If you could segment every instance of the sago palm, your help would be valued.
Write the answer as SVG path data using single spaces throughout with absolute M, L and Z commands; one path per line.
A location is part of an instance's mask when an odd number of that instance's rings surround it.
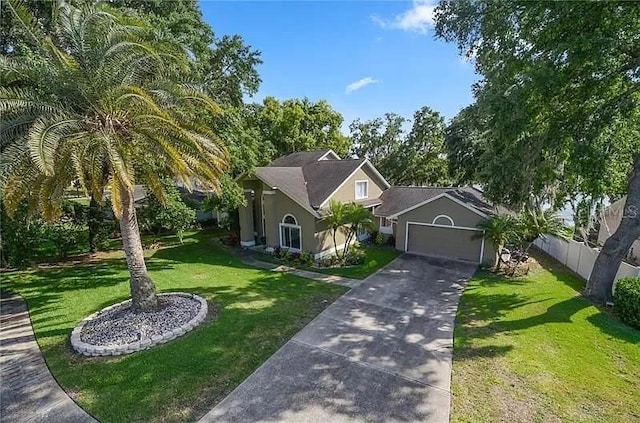
M 505 245 L 518 239 L 517 225 L 517 221 L 513 216 L 506 214 L 502 214 L 493 216 L 477 225 L 477 228 L 483 230 L 483 236 L 494 246 L 495 252 L 495 269 L 497 272 L 500 268 L 501 260 L 501 251 Z
M 160 199 L 164 198 L 161 177 L 169 175 L 189 186 L 194 181 L 216 188 L 219 177 L 227 166 L 227 154 L 220 140 L 206 127 L 199 123 L 199 116 L 220 112 L 218 106 L 196 86 L 182 82 L 188 68 L 188 59 L 179 45 L 156 39 L 144 24 L 119 16 L 116 12 L 91 6 L 80 9 L 61 2 L 54 15 L 55 35 L 51 37 L 42 34 L 25 8 L 19 2 L 9 2 L 9 7 L 22 25 L 22 30 L 39 58 L 27 67 L 22 62 L 0 57 L 0 96 L 2 164 L 1 185 L 3 199 L 8 211 L 13 211 L 24 199 L 50 219 L 57 215 L 65 191 L 75 180 L 96 198 L 102 199 L 106 186 L 110 189 L 112 206 L 119 221 L 130 278 L 132 302 L 135 311 L 146 311 L 158 308 L 155 286 L 147 273 L 133 199 L 133 182 L 144 183 Z

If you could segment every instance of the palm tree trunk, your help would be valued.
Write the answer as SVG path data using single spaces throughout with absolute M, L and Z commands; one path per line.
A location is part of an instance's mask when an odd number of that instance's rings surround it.
M 121 186 L 122 215 L 119 220 L 122 239 L 128 267 L 130 274 L 130 288 L 132 300 L 132 307 L 135 312 L 139 312 L 152 311 L 158 309 L 158 302 L 155 285 L 149 276 L 147 272 L 136 214 L 134 201 L 133 192 Z

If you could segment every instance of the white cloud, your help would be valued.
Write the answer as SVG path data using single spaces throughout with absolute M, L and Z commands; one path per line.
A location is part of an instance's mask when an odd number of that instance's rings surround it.
M 383 28 L 396 29 L 424 34 L 434 26 L 434 11 L 436 6 L 432 0 L 414 0 L 411 9 L 397 15 L 392 19 L 384 19 L 377 16 L 371 16 L 372 21 Z
M 375 79 L 371 77 L 366 77 L 347 85 L 345 92 L 346 93 L 348 94 L 358 90 L 368 85 L 378 83 L 381 81 Z

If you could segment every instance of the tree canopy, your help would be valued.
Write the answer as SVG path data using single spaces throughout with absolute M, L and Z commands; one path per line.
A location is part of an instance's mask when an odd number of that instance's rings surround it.
M 640 6 L 631 2 L 500 2 L 485 0 L 461 0 L 453 2 L 442 1 L 436 9 L 436 32 L 439 37 L 457 43 L 461 53 L 473 60 L 482 79 L 475 87 L 474 125 L 481 137 L 472 156 L 478 160 L 478 169 L 474 177 L 483 184 L 487 196 L 492 200 L 518 207 L 529 206 L 538 209 L 544 202 L 559 206 L 569 200 L 583 198 L 598 199 L 607 196 L 614 198 L 627 193 L 626 210 L 640 209 L 640 50 Z M 604 245 L 589 282 L 588 292 L 600 301 L 610 300 L 610 289 L 620 261 L 633 241 L 640 236 L 640 214 L 626 212 L 619 229 Z M 452 149 L 461 156 L 468 149 L 468 143 L 455 142 L 450 137 Z M 460 121 L 470 121 L 462 114 Z
M 447 185 L 450 180 L 448 173 L 445 146 L 445 125 L 444 118 L 437 112 L 428 107 L 424 107 L 414 113 L 410 131 L 406 132 L 404 128 L 410 121 L 394 113 L 387 113 L 383 118 L 377 118 L 367 121 L 356 120 L 350 125 L 351 141 L 351 154 L 358 157 L 369 159 L 391 184 L 398 185 Z

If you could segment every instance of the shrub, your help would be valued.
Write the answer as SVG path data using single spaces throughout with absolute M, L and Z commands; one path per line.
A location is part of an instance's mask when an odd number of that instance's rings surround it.
M 44 225 L 44 237 L 51 241 L 55 248 L 58 258 L 63 259 L 67 257 L 71 251 L 76 250 L 83 251 L 88 243 L 88 233 L 85 226 L 72 221 L 63 221 Z
M 351 249 L 353 250 L 349 251 L 345 259 L 345 264 L 348 265 L 359 265 L 364 263 L 366 259 L 366 254 L 360 249 Z
M 383 234 L 379 232 L 375 232 L 373 237 L 373 241 L 375 245 L 383 245 L 385 242 L 385 238 Z
M 623 278 L 618 280 L 614 294 L 614 307 L 616 312 L 622 321 L 629 325 L 640 329 L 640 277 L 634 278 Z
M 312 266 L 314 262 L 314 258 L 312 254 L 308 252 L 301 252 L 299 259 L 300 263 L 301 264 L 307 266 Z

